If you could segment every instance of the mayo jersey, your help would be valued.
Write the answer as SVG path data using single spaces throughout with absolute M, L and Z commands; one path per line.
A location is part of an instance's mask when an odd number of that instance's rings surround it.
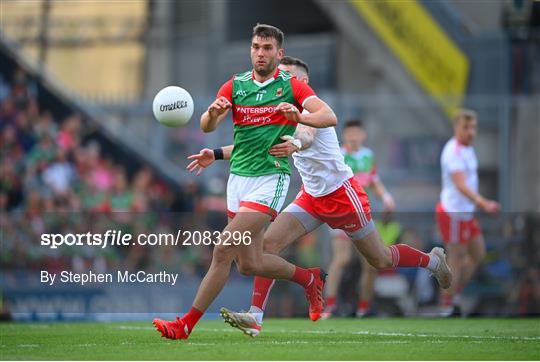
M 279 173 L 291 174 L 288 157 L 279 158 L 268 154 L 269 149 L 274 145 L 282 142 L 280 136 L 293 134 L 297 124 L 276 111 L 277 105 L 282 102 L 294 104 L 301 112 L 306 101 L 315 95 L 314 91 L 305 83 L 298 80 L 289 73 L 278 69 L 272 78 L 262 83 L 255 80 L 252 71 L 237 74 L 220 88 L 217 97 L 223 96 L 231 102 L 234 127 L 234 146 L 230 162 L 230 173 L 242 176 L 260 176 Z
M 341 187 L 344 181 L 352 177 L 353 175 L 351 168 L 345 164 L 340 148 L 336 132 L 334 127 L 316 129 L 315 136 L 312 145 L 305 150 L 300 151 L 293 154 L 294 165 L 298 170 L 303 182 L 304 190 L 310 195 L 316 197 L 320 197 L 331 193 Z
M 462 215 L 462 219 L 472 217 L 472 213 L 475 209 L 475 204 L 468 198 L 458 190 L 451 178 L 451 174 L 457 172 L 463 172 L 465 175 L 465 182 L 468 188 L 475 192 L 478 192 L 478 176 L 477 171 L 478 163 L 476 155 L 473 147 L 459 144 L 455 138 L 451 138 L 446 144 L 443 149 L 441 157 L 442 181 L 441 203 L 446 212 L 452 212 L 471 213 L 470 215 Z
M 363 147 L 358 150 L 353 152 L 349 152 L 342 146 L 341 151 L 344 157 L 345 162 L 352 170 L 354 174 L 354 178 L 358 181 L 363 188 L 369 187 L 378 176 L 375 164 L 373 151 L 367 147 Z

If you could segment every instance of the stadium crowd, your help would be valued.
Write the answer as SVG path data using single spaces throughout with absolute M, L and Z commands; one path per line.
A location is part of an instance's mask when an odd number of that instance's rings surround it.
M 26 283 L 28 272 L 45 269 L 52 272 L 69 268 L 76 272 L 92 269 L 97 272 L 122 268 L 180 272 L 184 277 L 204 275 L 211 260 L 211 247 L 156 247 L 134 246 L 123 248 L 78 248 L 62 247 L 55 249 L 39 246 L 41 233 L 68 233 L 103 232 L 107 230 L 122 230 L 127 233 L 175 233 L 178 228 L 196 230 L 220 230 L 226 222 L 226 209 L 223 194 L 205 192 L 201 184 L 190 182 L 175 188 L 161 178 L 146 164 L 129 170 L 121 163 L 114 161 L 102 148 L 102 144 L 91 135 L 95 130 L 81 114 L 74 113 L 66 117 L 60 117 L 39 103 L 37 82 L 18 69 L 9 80 L 0 78 L 0 227 L 2 231 L 2 251 L 0 259 L 5 278 L 23 278 Z M 510 246 L 505 257 L 488 253 L 488 261 L 479 274 L 477 287 L 486 289 L 489 294 L 490 280 L 511 281 L 510 292 L 502 303 L 514 306 L 508 312 L 523 315 L 540 313 L 540 270 L 538 266 L 538 253 L 525 251 L 533 244 L 517 243 Z M 323 262 L 317 251 L 317 238 L 311 233 L 287 252 L 287 258 L 302 265 L 313 265 Z M 300 298 L 292 298 L 290 286 L 283 284 L 277 286 L 275 304 L 269 305 L 269 313 L 280 311 L 281 315 L 294 315 L 297 310 L 294 306 Z M 344 275 L 343 283 L 348 286 L 342 300 L 353 305 L 359 264 Z M 417 276 L 404 274 L 410 284 L 409 292 L 413 293 Z M 509 231 L 507 237 L 511 238 L 519 232 Z M 425 301 L 432 303 L 434 296 Z M 423 296 L 417 295 L 417 300 L 422 300 Z M 493 313 L 500 313 L 500 308 Z
M 52 249 L 39 246 L 41 233 L 100 232 L 108 229 L 134 233 L 176 231 L 181 218 L 184 226 L 194 220 L 204 220 L 205 208 L 200 186 L 194 183 L 175 189 L 157 176 L 150 167 L 143 165 L 134 170 L 129 170 L 102 152 L 100 143 L 91 136 L 92 129 L 80 114 L 72 114 L 60 120 L 50 110 L 39 106 L 36 83 L 19 68 L 10 82 L 2 81 L 0 85 L 0 136 L 2 147 L 0 170 L 0 206 L 3 235 L 2 248 L 2 264 L 4 269 L 25 271 L 45 268 L 52 271 L 72 268 L 76 271 L 92 269 L 98 271 L 121 267 L 132 269 L 144 267 L 160 269 L 166 264 L 169 269 L 181 271 L 185 275 L 201 274 L 206 268 L 209 251 L 204 248 L 151 248 L 151 253 L 138 246 L 123 248 L 75 248 L 63 247 Z

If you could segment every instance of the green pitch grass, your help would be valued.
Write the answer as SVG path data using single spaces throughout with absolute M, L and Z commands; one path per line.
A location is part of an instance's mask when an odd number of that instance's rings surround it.
M 1 324 L 0 356 L 2 360 L 207 360 L 420 360 L 523 360 L 540 359 L 540 319 L 361 319 L 336 319 L 314 323 L 303 319 L 274 319 L 265 321 L 263 332 L 256 338 L 248 337 L 220 321 L 201 321 L 188 341 L 173 341 L 162 339 L 150 323 L 21 323 Z

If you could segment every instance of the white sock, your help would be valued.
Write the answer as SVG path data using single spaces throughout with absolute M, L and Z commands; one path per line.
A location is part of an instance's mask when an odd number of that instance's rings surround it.
M 439 257 L 437 255 L 431 254 L 429 256 L 430 258 L 428 264 L 426 268 L 432 272 L 433 272 L 438 268 L 440 261 Z
M 259 308 L 255 306 L 251 306 L 249 310 L 249 313 L 253 314 L 256 319 L 257 323 L 260 325 L 262 325 L 264 313 L 264 311 Z

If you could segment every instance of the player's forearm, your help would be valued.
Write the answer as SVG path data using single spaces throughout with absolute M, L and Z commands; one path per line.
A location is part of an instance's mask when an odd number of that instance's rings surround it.
M 218 116 L 212 116 L 209 111 L 205 111 L 201 117 L 200 123 L 200 127 L 202 131 L 206 133 L 214 131 L 217 127 L 218 124 L 226 117 L 226 113 Z
M 299 123 L 312 127 L 317 128 L 323 128 L 332 127 L 337 124 L 337 118 L 334 112 L 328 107 L 325 107 L 313 113 L 301 114 L 300 117 Z
M 385 196 L 384 195 L 388 193 L 388 192 L 386 189 L 386 188 L 380 179 L 375 179 L 372 184 L 373 191 L 374 191 L 377 196 L 381 199 Z
M 485 200 L 480 194 L 470 189 L 467 185 L 465 181 L 465 175 L 461 172 L 456 172 L 451 175 L 453 183 L 460 192 L 466 197 L 474 203 L 478 205 Z
M 464 184 L 458 184 L 460 185 L 456 185 L 457 189 L 465 196 L 475 204 L 478 205 L 486 199 L 481 195 L 479 193 L 475 192 L 469 188 Z
M 229 146 L 224 146 L 220 148 L 223 150 L 223 159 L 226 160 L 230 160 L 232 153 L 234 145 L 227 145 Z

